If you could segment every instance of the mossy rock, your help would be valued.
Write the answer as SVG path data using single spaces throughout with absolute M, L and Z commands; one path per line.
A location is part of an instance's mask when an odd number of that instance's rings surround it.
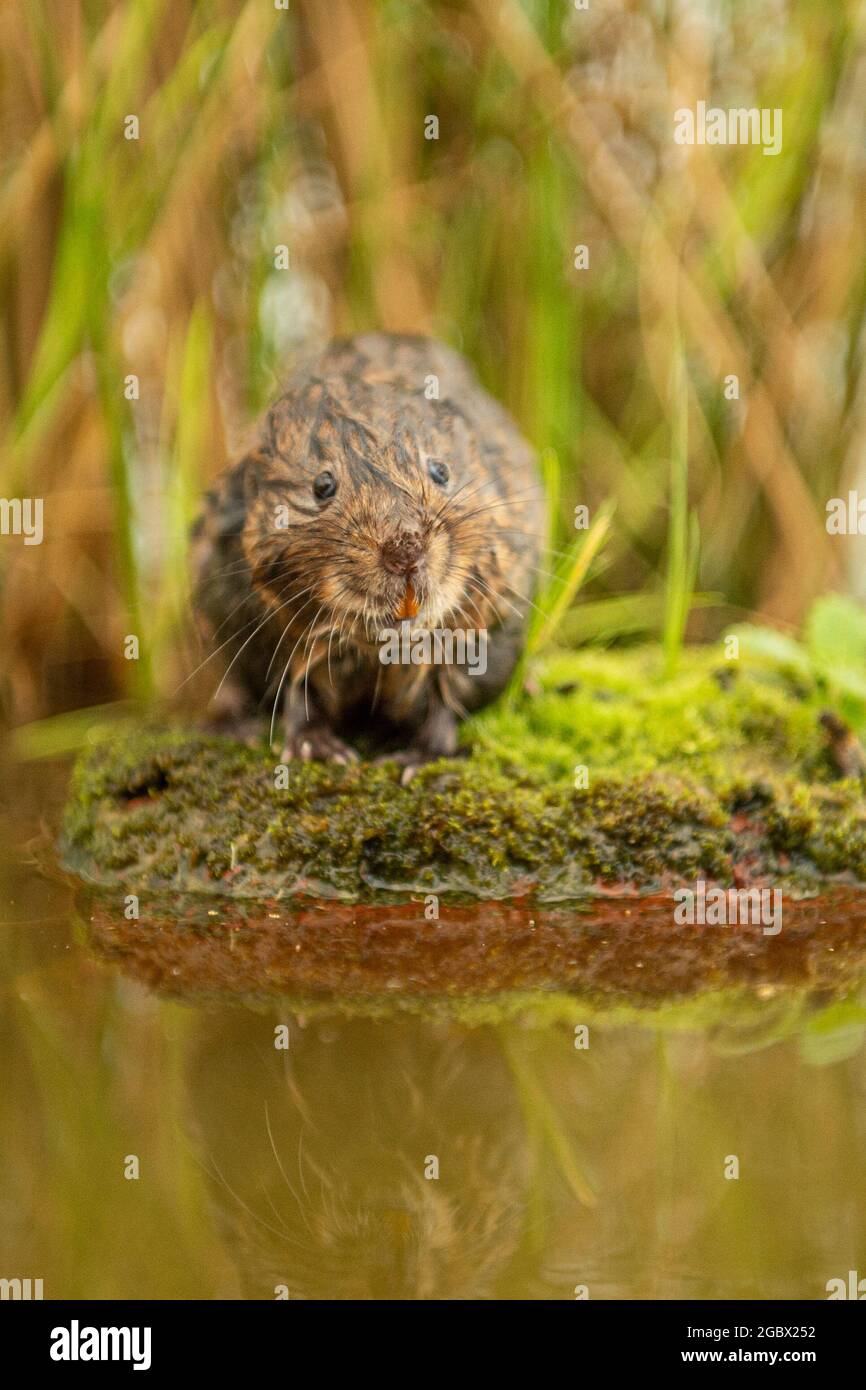
M 405 788 L 395 765 L 364 762 L 352 767 L 291 764 L 285 788 L 277 788 L 274 753 L 188 728 L 129 725 L 99 734 L 75 767 L 62 834 L 63 863 L 91 883 L 137 892 L 168 890 L 274 900 L 298 893 L 361 900 L 392 893 L 452 893 L 490 899 L 524 896 L 553 901 L 611 892 L 670 890 L 700 878 L 738 887 L 769 882 L 803 894 L 831 880 L 866 882 L 866 801 L 860 780 L 839 780 L 826 752 L 819 695 L 801 682 L 742 662 L 726 663 L 717 648 L 688 651 L 674 680 L 662 680 L 660 653 L 648 648 L 622 653 L 562 653 L 549 658 L 536 675 L 538 690 L 467 721 L 463 731 L 465 757 L 429 765 Z

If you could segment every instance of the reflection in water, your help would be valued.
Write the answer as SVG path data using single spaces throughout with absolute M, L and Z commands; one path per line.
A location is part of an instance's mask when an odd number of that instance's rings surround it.
M 263 1019 L 239 1012 L 202 1020 L 190 1081 L 206 1164 L 213 1175 L 212 1190 L 227 1243 L 236 1253 L 246 1296 L 273 1297 L 275 1286 L 286 1284 L 291 1297 L 342 1298 L 490 1297 L 522 1248 L 524 1203 L 531 1167 L 517 1098 L 497 1036 L 485 1029 L 469 1045 L 452 1029 L 359 1020 L 292 1028 L 289 1052 L 275 1052 Z
M 862 1265 L 866 1236 L 857 1134 L 865 1113 L 862 1079 L 846 1064 L 806 1076 L 791 1046 L 734 1057 L 715 1055 L 706 1040 L 599 1033 L 586 1053 L 576 1053 L 568 1030 L 458 1029 L 411 1021 L 310 1024 L 293 1032 L 289 1054 L 275 1055 L 268 1036 L 272 1020 L 239 1013 L 202 1020 L 191 1078 L 192 1103 L 223 1237 L 238 1262 L 244 1296 L 269 1297 L 284 1282 L 293 1297 L 565 1297 L 584 1284 L 592 1297 L 819 1297 L 833 1273 Z M 740 1159 L 739 1181 L 723 1176 L 731 1154 Z M 439 1158 L 439 1181 L 423 1177 L 431 1154 Z
M 862 1044 L 866 1016 L 857 963 L 866 912 L 855 899 L 808 907 L 770 945 L 742 936 L 728 946 L 670 933 L 669 915 L 648 904 L 521 919 L 483 907 L 415 941 L 406 912 L 275 914 L 264 924 L 208 917 L 180 926 L 146 909 L 136 925 L 105 901 L 76 916 L 67 887 L 33 873 L 20 849 L 4 886 L 1 972 L 4 1084 L 0 1091 L 0 1277 L 42 1277 L 47 1297 L 273 1297 L 283 1285 L 291 1298 L 572 1298 L 583 1285 L 592 1297 L 824 1297 L 827 1280 L 866 1268 L 866 1104 Z M 123 1177 L 130 1153 L 141 1161 L 138 1181 Z M 288 1049 L 273 1045 L 281 1024 L 288 1027 Z

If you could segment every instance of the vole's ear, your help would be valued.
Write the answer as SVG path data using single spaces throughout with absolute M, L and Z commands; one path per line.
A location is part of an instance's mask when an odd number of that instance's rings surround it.
M 258 499 L 271 474 L 272 460 L 263 450 L 252 450 L 244 456 L 237 466 L 238 481 L 241 487 L 244 503 L 248 506 Z

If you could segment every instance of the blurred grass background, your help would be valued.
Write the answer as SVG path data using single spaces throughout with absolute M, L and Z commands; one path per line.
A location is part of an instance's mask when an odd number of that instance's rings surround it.
M 864 591 L 862 541 L 827 537 L 824 504 L 864 479 L 866 277 L 866 4 L 861 0 L 593 0 L 584 12 L 567 0 L 292 0 L 285 11 L 269 0 L 9 0 L 0 10 L 0 298 L 0 495 L 44 497 L 45 543 L 0 537 L 0 617 L 3 712 L 15 724 L 103 701 L 170 693 L 191 666 L 185 540 L 200 489 L 236 451 L 297 350 L 337 333 L 374 327 L 435 333 L 466 352 L 485 382 L 514 412 L 556 479 L 559 544 L 570 538 L 575 504 L 616 509 L 600 563 L 561 628 L 574 641 L 657 633 L 674 659 L 700 531 L 699 590 L 724 595 L 725 607 L 695 609 L 689 635 L 713 635 L 731 614 L 758 613 L 781 626 L 798 624 L 814 596 L 826 587 Z M 678 147 L 673 140 L 673 111 L 703 99 L 714 105 L 782 108 L 785 142 L 775 159 L 756 147 Z M 125 634 L 140 635 L 141 660 L 123 660 Z M 739 376 L 740 400 L 724 399 L 727 375 Z M 589 247 L 589 269 L 574 268 L 576 245 Z M 427 116 L 438 116 L 439 139 L 424 139 Z M 289 269 L 276 269 L 275 247 L 288 246 Z M 127 117 L 139 118 L 139 139 L 124 138 Z M 138 377 L 139 399 L 125 398 L 129 375 Z

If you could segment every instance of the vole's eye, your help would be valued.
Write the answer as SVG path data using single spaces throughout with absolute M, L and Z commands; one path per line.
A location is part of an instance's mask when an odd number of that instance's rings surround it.
M 334 496 L 337 490 L 337 482 L 334 476 L 330 471 L 326 470 L 319 474 L 315 479 L 313 485 L 313 493 L 316 499 L 320 501 L 326 500 Z
M 446 486 L 450 478 L 450 471 L 447 464 L 439 460 L 429 460 L 428 467 L 428 471 L 430 476 L 434 483 L 441 487 Z

